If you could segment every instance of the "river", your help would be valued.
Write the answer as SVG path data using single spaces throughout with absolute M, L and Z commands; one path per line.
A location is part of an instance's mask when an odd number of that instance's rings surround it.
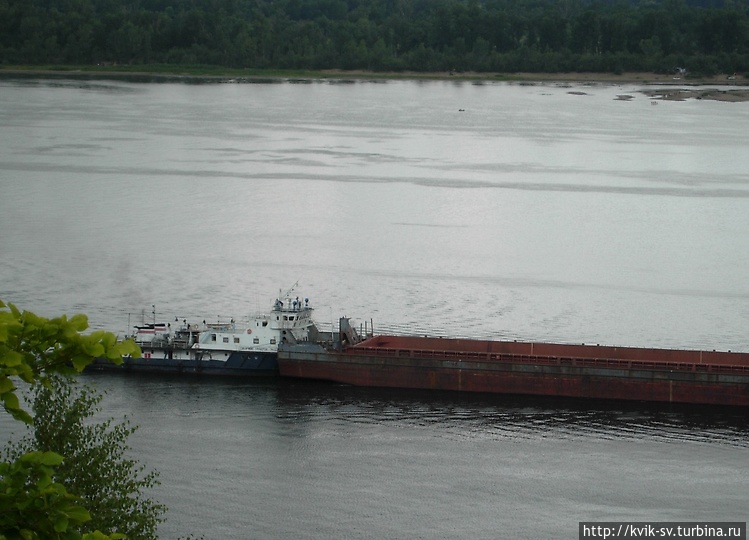
M 123 333 L 142 318 L 229 318 L 269 309 L 278 292 L 298 282 L 323 329 L 342 314 L 400 332 L 605 344 L 749 351 L 749 153 L 746 149 L 749 103 L 653 100 L 637 84 L 532 84 L 456 81 L 268 81 L 253 83 L 152 83 L 99 79 L 4 77 L 0 87 L 0 298 L 44 315 L 86 312 L 92 327 Z M 273 380 L 235 382 L 87 375 L 84 379 L 107 391 L 102 414 L 129 417 L 141 427 L 131 440 L 136 458 L 163 473 L 156 496 L 171 508 L 161 537 L 194 534 L 212 538 L 571 538 L 582 520 L 746 520 L 749 432 L 744 415 L 722 410 L 381 391 Z M 2 431 L 17 429 L 3 417 Z

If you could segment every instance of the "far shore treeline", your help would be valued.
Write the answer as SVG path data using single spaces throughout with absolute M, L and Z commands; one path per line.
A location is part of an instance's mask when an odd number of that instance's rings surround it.
M 0 0 L 0 66 L 32 65 L 206 65 L 232 68 L 326 70 L 500 72 L 585 72 L 616 73 L 639 71 L 666 73 L 685 67 L 692 76 L 708 76 L 749 71 L 749 0 L 231 0 Z

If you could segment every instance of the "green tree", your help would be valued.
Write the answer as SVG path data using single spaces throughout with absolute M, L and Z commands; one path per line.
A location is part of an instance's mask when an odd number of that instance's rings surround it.
M 34 423 L 31 415 L 21 407 L 16 384 L 19 380 L 31 385 L 52 386 L 51 379 L 55 374 L 68 375 L 81 371 L 96 358 L 105 358 L 121 364 L 123 355 L 140 355 L 140 350 L 133 341 L 118 342 L 113 334 L 99 331 L 83 335 L 88 326 L 87 318 L 80 314 L 69 319 L 65 316 L 48 319 L 0 302 L 0 398 L 6 411 L 15 418 L 28 424 Z M 57 468 L 64 462 L 64 456 L 55 452 L 31 451 L 13 460 L 0 463 L 0 540 L 66 539 L 82 539 L 124 538 L 118 532 L 107 536 L 98 531 L 85 532 L 84 523 L 91 521 L 91 515 L 80 503 L 80 498 L 69 492 L 56 476 Z
M 0 64 L 37 64 L 114 61 L 136 64 L 151 63 L 199 63 L 247 68 L 440 70 L 452 68 L 509 71 L 559 71 L 673 69 L 673 58 L 693 70 L 689 60 L 694 57 L 704 74 L 711 69 L 749 71 L 749 3 L 745 0 L 633 0 L 629 1 L 553 0 L 260 0 L 252 2 L 236 0 L 135 0 L 125 3 L 112 0 L 73 0 L 37 1 L 0 0 Z
M 51 452 L 32 452 L 24 455 L 16 461 L 0 463 L 0 539 L 6 540 L 25 539 L 72 539 L 83 538 L 87 540 L 102 538 L 116 539 L 125 537 L 121 535 L 106 536 L 99 532 L 82 536 L 77 530 L 81 525 L 90 519 L 90 515 L 86 509 L 75 503 L 75 497 L 67 493 L 65 487 L 53 480 L 54 469 L 62 462 L 62 456 Z
M 78 497 L 91 514 L 91 520 L 83 525 L 85 531 L 123 532 L 129 540 L 155 539 L 158 524 L 163 521 L 164 507 L 153 502 L 144 495 L 144 490 L 150 490 L 159 483 L 157 472 L 145 473 L 145 468 L 126 456 L 128 438 L 137 428 L 126 422 L 116 424 L 112 418 L 98 424 L 90 421 L 100 410 L 101 394 L 91 387 L 75 385 L 69 378 L 53 377 L 48 385 L 37 385 L 32 389 L 34 421 L 33 433 L 27 436 L 5 453 L 10 459 L 17 459 L 26 453 L 36 451 L 53 452 L 65 456 L 64 461 L 55 469 L 54 478 L 67 488 L 68 492 Z

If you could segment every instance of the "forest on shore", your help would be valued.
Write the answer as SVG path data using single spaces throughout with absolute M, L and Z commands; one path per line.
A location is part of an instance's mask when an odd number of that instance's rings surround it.
M 127 0 L 0 0 L 0 66 L 37 65 L 140 65 L 160 64 L 253 69 L 356 70 L 391 72 L 528 72 L 543 73 L 576 72 L 620 73 L 637 71 L 668 73 L 684 67 L 691 76 L 707 76 L 749 71 L 749 0 Z

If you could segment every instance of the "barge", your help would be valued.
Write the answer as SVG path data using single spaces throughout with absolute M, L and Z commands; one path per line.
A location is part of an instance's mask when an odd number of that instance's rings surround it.
M 371 335 L 361 338 L 345 318 L 341 320 L 338 340 L 328 343 L 286 343 L 279 346 L 278 363 L 281 376 L 333 381 L 358 386 L 385 387 L 602 399 L 740 406 L 749 406 L 749 353 L 501 341 L 391 335 Z

